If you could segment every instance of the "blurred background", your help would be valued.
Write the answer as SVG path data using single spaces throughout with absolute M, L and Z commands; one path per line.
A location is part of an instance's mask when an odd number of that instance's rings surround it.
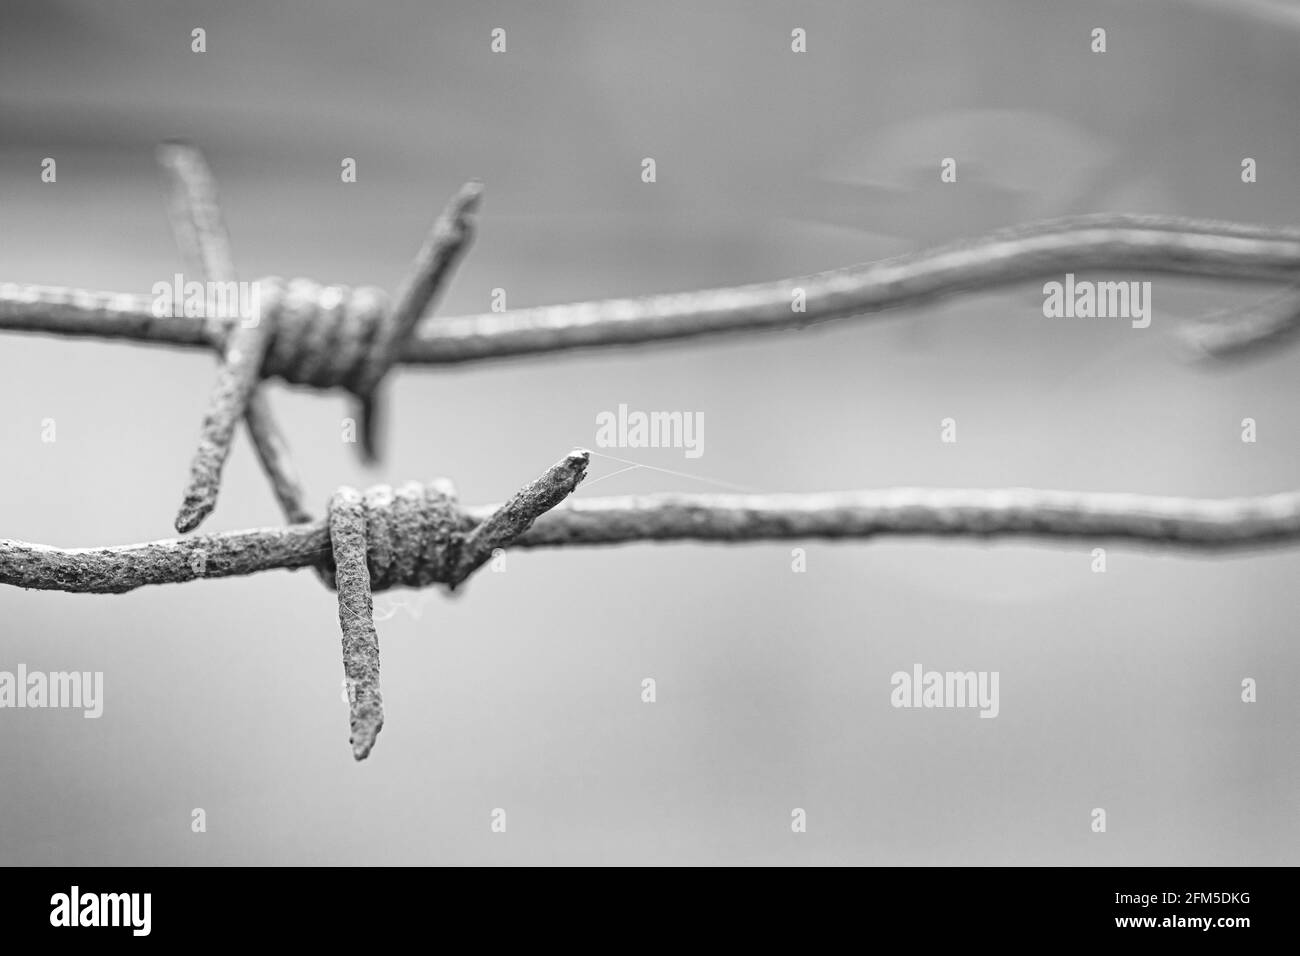
M 351 760 L 335 600 L 311 574 L 280 572 L 96 597 L 0 588 L 0 669 L 104 671 L 104 717 L 54 710 L 0 711 L 0 864 L 1294 864 L 1300 861 L 1299 553 L 1209 558 L 1111 547 L 1106 574 L 1091 573 L 1091 546 L 881 541 L 869 544 L 655 545 L 508 554 L 506 573 L 480 573 L 460 597 L 400 591 L 377 597 L 387 723 L 368 762 Z M 445 199 L 470 175 L 487 182 L 478 238 L 438 309 L 443 316 L 486 311 L 498 286 L 513 307 L 760 281 L 848 265 L 1038 217 L 1111 210 L 1293 224 L 1300 220 L 1299 20 L 1285 3 L 800 2 L 257 3 L 7 0 L 0 9 L 0 280 L 143 292 L 184 267 L 168 229 L 154 147 L 169 136 L 195 141 L 215 169 L 242 279 L 271 273 L 395 287 Z M 596 414 L 619 407 L 704 413 L 705 451 L 594 448 L 642 467 L 598 456 L 579 496 L 675 491 L 1021 486 L 1199 496 L 1255 495 L 1300 487 L 1297 351 L 1226 366 L 1189 363 L 1173 346 L 1179 322 L 1247 304 L 1272 290 L 1153 277 L 1154 322 L 1043 319 L 1040 284 L 805 331 L 399 372 L 390 377 L 386 460 L 369 472 L 341 437 L 344 396 L 271 387 L 270 398 L 319 513 L 333 487 L 450 476 L 468 503 L 499 501 L 575 445 L 594 447 Z M 71 548 L 168 538 L 215 371 L 206 353 L 3 333 L 0 342 L 0 536 Z M 890 674 L 925 669 L 1000 671 L 1001 714 L 890 708 Z M 241 434 L 207 531 L 278 524 L 279 510 Z M 958 158 L 958 184 L 939 184 L 938 163 Z M 958 443 L 939 442 L 942 418 L 958 420 Z M 1239 702 L 1244 677 L 1258 680 L 1259 703 Z M 1258 160 L 1258 183 L 1240 182 L 1242 157 Z M 1107 809 L 1108 833 L 1090 832 L 1092 807 Z M 1258 443 L 1239 440 L 1244 416 L 1258 421 Z M 1108 53 L 1088 51 L 1096 26 L 1107 29 Z M 57 159 L 57 183 L 40 182 L 42 158 Z M 791 573 L 794 545 L 807 549 L 807 573 Z M 344 157 L 357 159 L 357 183 L 339 181 Z M 807 54 L 790 52 L 793 28 L 807 30 Z M 808 833 L 790 832 L 794 807 L 807 810 Z M 492 809 L 508 811 L 507 833 L 490 832 Z M 640 181 L 642 158 L 657 160 L 657 183 Z M 489 52 L 495 27 L 506 29 L 507 53 Z M 645 677 L 657 680 L 657 703 L 640 702 Z M 207 53 L 191 52 L 193 28 L 206 29 Z M 192 809 L 206 811 L 207 832 L 191 833 Z

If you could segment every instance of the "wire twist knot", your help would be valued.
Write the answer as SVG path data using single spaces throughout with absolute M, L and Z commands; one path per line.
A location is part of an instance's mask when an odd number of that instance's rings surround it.
M 257 393 L 261 381 L 275 376 L 291 383 L 322 388 L 341 387 L 357 397 L 358 447 L 367 463 L 378 459 L 379 388 L 474 235 L 472 219 L 482 192 L 481 182 L 469 181 L 455 195 L 431 228 L 400 291 L 392 298 L 378 288 L 323 285 L 312 280 L 270 277 L 257 281 L 257 314 L 238 322 L 212 320 L 204 331 L 223 356 L 175 526 L 183 533 L 194 529 L 215 507 L 221 475 L 238 421 L 246 418 L 258 453 L 289 521 L 304 519 L 301 490 L 288 462 L 283 440 L 275 432 L 268 407 Z M 214 189 L 200 156 L 188 147 L 171 146 L 163 157 L 177 179 L 178 232 L 183 244 L 202 246 L 203 273 L 221 282 L 234 281 L 228 246 L 215 207 Z
M 259 307 L 258 322 L 268 323 L 268 340 L 260 371 L 262 379 L 277 377 L 289 383 L 324 388 L 342 388 L 360 397 L 368 395 L 394 359 L 383 329 L 392 314 L 390 296 L 381 288 L 366 286 L 325 285 L 305 277 L 288 280 L 275 276 L 257 280 Z
M 350 706 L 351 742 L 356 760 L 367 757 L 384 722 L 379 679 L 379 645 L 373 617 L 372 592 L 398 586 L 421 587 L 438 582 L 454 589 L 484 564 L 498 548 L 506 548 L 530 528 L 534 520 L 572 493 L 585 476 L 591 453 L 577 448 L 481 521 L 475 522 L 462 512 L 453 486 L 444 478 L 425 485 L 413 481 L 395 489 L 381 484 L 363 493 L 349 487 L 339 488 L 330 499 L 327 523 L 331 551 L 317 567 L 322 579 L 337 592 L 345 675 Z
M 463 530 L 466 523 L 453 486 L 445 478 L 428 484 L 409 482 L 395 489 L 387 485 L 374 486 L 364 492 L 348 487 L 339 488 L 329 500 L 328 519 L 332 532 L 340 524 L 360 530 L 365 543 L 365 556 L 372 592 L 396 587 L 424 588 L 432 584 L 454 584 L 465 538 Z M 326 584 L 336 588 L 334 563 L 330 560 L 321 567 Z

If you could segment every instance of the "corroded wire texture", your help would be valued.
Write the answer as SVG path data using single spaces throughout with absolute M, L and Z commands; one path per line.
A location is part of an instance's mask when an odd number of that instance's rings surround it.
M 1209 499 L 1025 489 L 961 489 L 901 488 L 837 493 L 766 495 L 656 495 L 579 499 L 537 515 L 530 529 L 504 535 L 516 549 L 681 541 L 733 543 L 805 539 L 870 539 L 880 537 L 1087 539 L 1214 553 L 1296 543 L 1300 538 L 1300 492 L 1241 498 Z M 331 549 L 328 519 L 299 525 L 219 533 L 109 548 L 63 549 L 0 538 L 0 583 L 19 587 L 85 593 L 121 593 L 144 586 L 316 566 Z M 463 536 L 482 526 L 507 506 L 456 507 L 454 529 Z M 374 586 L 379 589 L 412 584 L 411 580 L 382 572 Z M 422 583 L 459 583 L 467 575 L 447 573 L 428 575 Z M 371 556 L 372 577 L 392 558 Z M 422 506 L 408 510 L 429 520 L 431 513 Z M 502 545 L 499 537 L 481 556 Z M 391 530 L 382 536 L 394 548 Z
M 354 758 L 366 759 L 383 724 L 378 635 L 373 619 L 372 591 L 396 587 L 459 586 L 499 548 L 609 545 L 645 541 L 703 541 L 729 543 L 818 539 L 868 539 L 885 536 L 1109 540 L 1214 553 L 1300 542 L 1300 491 L 1252 498 L 1203 499 L 1022 489 L 988 490 L 898 489 L 803 495 L 666 495 L 575 500 L 556 508 L 583 480 L 590 453 L 577 449 L 504 504 L 462 509 L 449 482 L 373 488 L 363 494 L 345 487 L 333 495 L 326 520 L 284 527 L 232 532 L 97 549 L 62 549 L 0 538 L 0 584 L 70 592 L 119 593 L 150 585 L 253 574 L 269 570 L 314 567 L 337 592 Z
M 1173 274 L 1232 280 L 1288 283 L 1300 276 L 1300 230 L 1163 216 L 1102 214 L 1063 218 L 994 232 L 989 235 L 879 261 L 805 276 L 730 288 L 585 302 L 439 319 L 419 325 L 395 356 L 403 364 L 448 364 L 578 349 L 622 346 L 710 335 L 799 328 L 828 320 L 918 304 L 958 293 L 994 288 L 1067 271 L 1105 270 Z M 0 329 L 70 336 L 117 338 L 182 347 L 208 347 L 201 318 L 154 318 L 149 296 L 7 283 L 0 285 Z M 801 311 L 796 307 L 797 291 L 802 293 Z
M 644 541 L 737 542 L 894 536 L 1109 540 L 1211 553 L 1293 544 L 1300 539 L 1300 492 L 1219 500 L 1035 490 L 948 490 L 913 488 L 806 495 L 665 495 L 564 501 L 584 478 L 590 453 L 573 451 L 501 506 L 462 508 L 448 481 L 335 492 L 324 520 L 312 521 L 259 383 L 268 378 L 351 392 L 360 403 L 362 451 L 370 459 L 377 453 L 376 396 L 392 364 L 441 364 L 803 326 L 1068 271 L 1116 270 L 1288 284 L 1271 308 L 1184 333 L 1204 353 L 1227 354 L 1275 340 L 1299 327 L 1300 230 L 1150 216 L 1083 216 L 1024 226 L 922 252 L 809 276 L 747 286 L 490 313 L 419 324 L 471 240 L 482 185 L 472 180 L 457 193 L 436 221 L 394 303 L 380 290 L 265 278 L 261 315 L 252 323 L 229 317 L 155 317 L 150 296 L 0 283 L 0 329 L 216 349 L 223 359 L 176 528 L 190 531 L 211 511 L 234 428 L 242 417 L 290 525 L 96 549 L 63 549 L 0 538 L 0 582 L 21 588 L 117 594 L 148 585 L 311 567 L 337 592 L 354 757 L 365 759 L 383 725 L 378 636 L 373 619 L 372 592 L 393 587 L 460 586 L 500 548 L 604 545 Z M 195 148 L 173 142 L 159 151 L 169 182 L 172 226 L 192 274 L 217 282 L 234 282 L 234 265 L 211 174 Z

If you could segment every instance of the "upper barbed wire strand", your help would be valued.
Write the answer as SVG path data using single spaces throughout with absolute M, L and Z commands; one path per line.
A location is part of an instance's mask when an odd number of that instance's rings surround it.
M 452 364 L 578 349 L 616 347 L 716 335 L 799 328 L 834 319 L 920 304 L 948 295 L 1003 286 L 1068 271 L 1107 270 L 1156 273 L 1244 281 L 1288 283 L 1300 276 L 1300 229 L 1151 215 L 1095 214 L 1033 223 L 895 257 L 799 277 L 726 288 L 591 301 L 438 319 L 419 324 L 393 355 L 402 364 Z M 128 339 L 182 347 L 207 346 L 200 318 L 154 318 L 149 296 L 5 283 L 0 284 L 0 329 L 62 335 Z M 791 307 L 795 289 L 803 290 L 804 312 Z

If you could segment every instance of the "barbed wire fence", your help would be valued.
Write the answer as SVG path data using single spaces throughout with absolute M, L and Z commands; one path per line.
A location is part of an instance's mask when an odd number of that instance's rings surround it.
M 1121 270 L 1281 284 L 1284 288 L 1255 307 L 1180 329 L 1179 342 L 1199 354 L 1224 358 L 1273 345 L 1300 331 L 1300 229 L 1157 216 L 1088 215 L 1031 224 L 893 258 L 802 277 L 737 287 L 560 305 L 424 321 L 473 237 L 482 184 L 470 180 L 436 219 L 398 293 L 277 278 L 259 279 L 257 314 L 158 315 L 154 296 L 0 282 L 0 329 L 217 351 L 221 360 L 175 527 L 190 533 L 213 511 L 236 426 L 243 421 L 287 523 L 280 527 L 199 535 L 117 547 L 71 550 L 0 538 L 0 583 L 26 588 L 86 593 L 122 593 L 142 586 L 310 567 L 337 593 L 354 758 L 367 757 L 384 722 L 372 593 L 395 587 L 459 586 L 500 549 L 607 545 L 649 541 L 740 542 L 897 536 L 1110 540 L 1210 554 L 1300 542 L 1300 491 L 1227 500 L 1070 491 L 901 488 L 801 495 L 675 494 L 566 500 L 584 478 L 591 453 L 575 449 L 501 505 L 462 506 L 449 480 L 334 492 L 323 520 L 312 516 L 261 384 L 268 379 L 351 393 L 359 407 L 361 455 L 369 462 L 380 456 L 381 386 L 394 365 L 437 365 L 803 327 L 832 319 L 867 315 L 1070 270 Z M 234 284 L 236 270 L 211 171 L 195 146 L 171 141 L 157 153 L 168 184 L 170 220 L 188 270 L 210 283 Z

